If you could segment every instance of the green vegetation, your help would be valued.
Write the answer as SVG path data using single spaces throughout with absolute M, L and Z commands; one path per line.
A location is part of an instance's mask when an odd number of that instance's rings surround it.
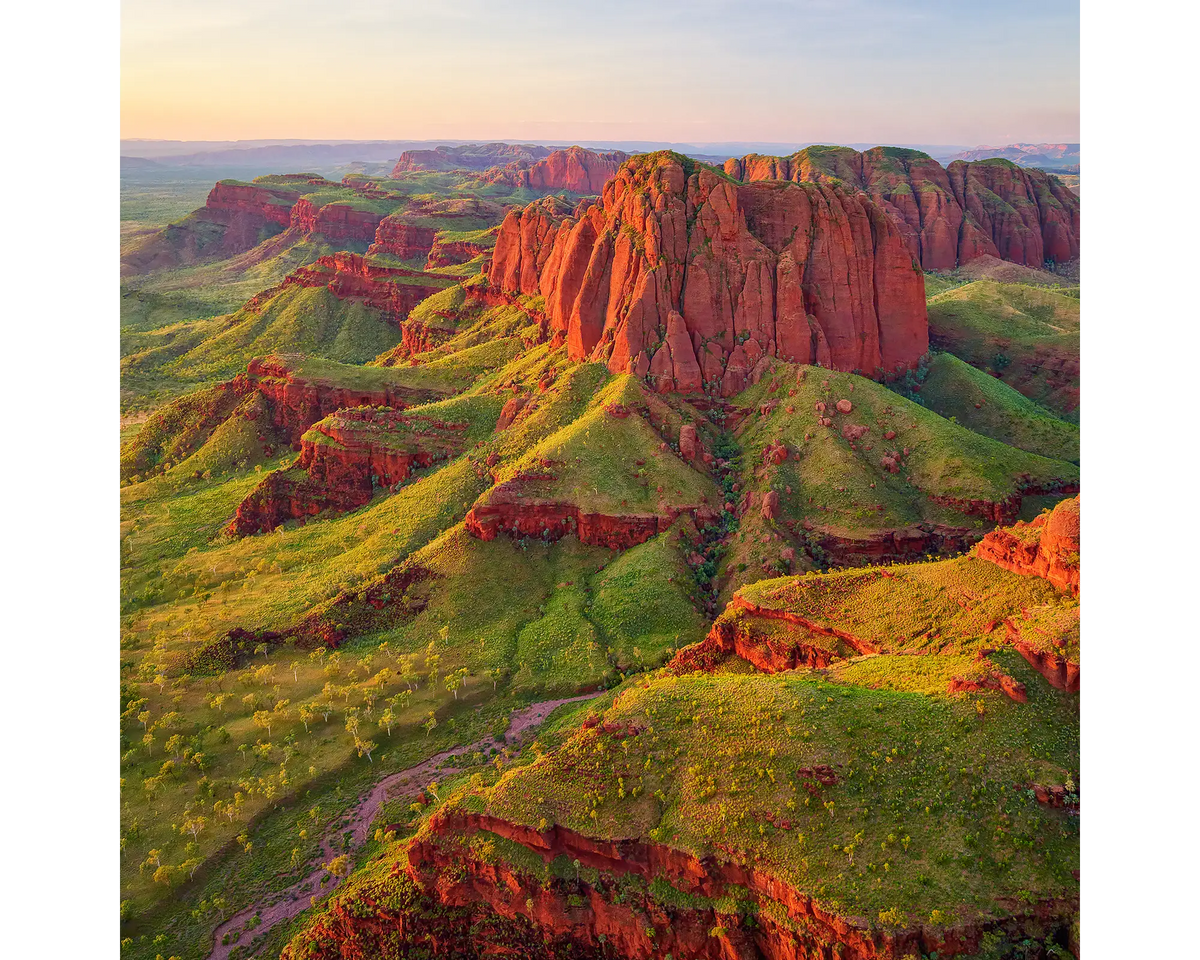
M 815 530 L 849 539 L 858 539 L 923 523 L 938 523 L 965 529 L 982 528 L 983 518 L 971 512 L 971 501 L 998 503 L 1019 493 L 1024 487 L 1078 481 L 1078 467 L 1008 446 L 971 431 L 861 376 L 776 362 L 768 375 L 734 399 L 737 406 L 750 411 L 735 435 L 743 450 L 741 486 L 762 496 L 772 491 L 778 496 L 782 520 L 806 521 Z M 745 524 L 735 539 L 731 559 L 751 564 L 736 548 L 746 537 L 752 542 L 770 533 Z M 777 465 L 766 465 L 763 454 L 782 443 L 787 457 Z M 835 404 L 849 400 L 853 410 L 841 414 Z M 832 421 L 831 426 L 819 426 L 819 416 Z
M 937 911 L 947 924 L 973 916 L 995 916 L 996 896 L 1063 897 L 1078 889 L 1071 872 L 1078 864 L 1078 821 L 1062 812 L 1044 809 L 1013 784 L 1070 779 L 1077 772 L 1078 716 L 1074 700 L 1052 689 L 1017 657 L 1005 663 L 1031 690 L 1027 705 L 988 692 L 971 699 L 850 686 L 790 675 L 659 676 L 626 686 L 603 716 L 604 723 L 642 731 L 636 735 L 605 734 L 603 726 L 581 726 L 563 746 L 530 765 L 514 769 L 483 795 L 487 812 L 521 824 L 557 823 L 600 838 L 638 837 L 692 853 L 729 857 L 813 893 L 822 906 L 843 915 L 870 918 L 894 911 L 896 927 L 926 922 Z M 836 772 L 836 785 L 824 785 L 812 778 L 812 769 L 822 763 Z
M 978 368 L 994 372 L 1017 391 L 1062 416 L 1078 419 L 1080 308 L 1079 299 L 1049 288 L 980 280 L 934 295 L 928 303 L 931 345 L 954 355 Z
M 561 884 L 581 909 L 583 883 L 635 902 L 792 924 L 780 906 L 740 885 L 703 898 L 659 878 L 608 875 L 493 833 L 434 836 L 429 815 L 448 807 L 495 815 L 544 832 L 554 823 L 599 839 L 639 839 L 776 876 L 859 927 L 944 927 L 1013 913 L 1012 904 L 1078 895 L 1078 819 L 1032 799 L 1030 785 L 1072 785 L 1078 777 L 1078 699 L 1053 689 L 1010 646 L 1017 636 L 1035 652 L 1079 661 L 1079 603 L 1043 581 L 970 557 L 821 573 L 824 538 L 871 544 L 911 529 L 983 533 L 993 504 L 1022 500 L 1034 512 L 1078 480 L 1078 430 L 1037 406 L 1069 395 L 1069 368 L 1044 350 L 1078 341 L 1078 301 L 1069 291 L 927 276 L 936 336 L 955 343 L 905 384 L 919 403 L 860 375 L 778 363 L 726 407 L 694 405 L 545 343 L 539 297 L 491 307 L 477 295 L 479 259 L 438 269 L 377 257 L 374 265 L 407 268 L 394 283 L 439 288 L 400 319 L 322 286 L 280 285 L 288 274 L 333 250 L 323 239 L 267 230 L 253 249 L 224 257 L 215 223 L 193 213 L 156 236 L 183 255 L 127 276 L 122 292 L 122 405 L 121 492 L 121 818 L 123 955 L 132 960 L 203 960 L 220 923 L 311 876 L 315 910 L 264 933 L 254 916 L 231 935 L 235 959 L 276 954 L 290 940 L 295 960 L 307 957 L 306 924 L 329 909 L 318 871 L 349 877 L 333 898 L 360 918 L 366 901 L 432 922 L 465 917 L 421 894 L 402 871 L 411 837 L 433 838 L 457 858 L 507 864 L 542 885 Z M 258 178 L 283 204 L 304 193 L 316 206 L 341 203 L 434 229 L 440 242 L 492 243 L 504 200 L 528 198 L 460 171 L 308 183 L 309 176 Z M 337 477 L 300 464 L 291 443 L 301 435 L 330 457 L 436 450 L 434 462 L 341 514 L 330 508 L 243 539 L 227 533 L 236 510 L 274 470 L 307 482 L 308 495 Z M 668 528 L 625 550 L 532 534 L 481 539 L 465 521 L 471 509 L 534 502 Z M 747 604 L 719 616 L 758 643 L 810 645 L 829 666 L 770 674 L 724 653 L 711 674 L 663 669 L 682 648 L 705 649 L 719 599 L 737 590 Z M 421 806 L 408 794 L 386 798 L 363 845 L 349 836 L 358 800 L 384 777 L 451 750 Z M 607 690 L 586 704 L 564 704 L 521 743 L 499 742 L 513 711 L 538 701 Z M 797 158 L 836 169 L 840 148 L 813 147 Z M 698 171 L 699 162 L 662 152 L 633 161 L 647 175 L 666 156 Z M 682 427 L 692 424 L 704 449 L 688 459 L 679 450 Z M 520 916 L 503 929 L 540 937 L 537 926 Z M 237 378 L 257 356 L 272 373 Z M 997 689 L 1001 680 L 1028 693 L 1023 704 Z M 887 163 L 920 159 L 909 151 L 882 150 Z
M 930 360 L 926 377 L 920 387 L 920 401 L 931 410 L 977 433 L 1017 448 L 1047 457 L 1079 463 L 1079 428 L 1074 424 L 1059 419 L 1000 380 L 947 353 L 939 353 Z

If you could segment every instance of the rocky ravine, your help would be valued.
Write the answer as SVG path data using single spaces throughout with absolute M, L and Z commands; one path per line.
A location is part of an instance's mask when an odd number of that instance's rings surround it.
M 439 769 L 451 773 L 455 768 L 447 765 L 447 761 L 492 746 L 493 740 L 486 738 L 476 742 L 441 752 L 414 766 L 384 777 L 361 798 L 348 817 L 331 824 L 322 842 L 321 860 L 327 862 L 337 855 L 332 844 L 347 831 L 352 831 L 354 848 L 361 847 L 366 841 L 378 812 L 386 801 L 400 797 L 417 795 L 436 779 Z M 254 928 L 254 937 L 261 936 L 280 923 L 298 915 L 310 906 L 310 896 L 331 892 L 341 884 L 342 878 L 331 874 L 324 888 L 319 884 L 326 871 L 322 865 L 268 902 L 254 904 L 227 920 L 214 931 L 214 945 L 208 960 L 226 960 L 236 945 L 231 936 L 244 928 L 246 923 L 258 913 L 261 922 Z M 519 742 L 525 732 L 538 726 L 560 705 L 598 697 L 603 691 L 541 702 L 513 711 L 503 742 L 510 745 Z M 222 942 L 228 935 L 231 942 Z

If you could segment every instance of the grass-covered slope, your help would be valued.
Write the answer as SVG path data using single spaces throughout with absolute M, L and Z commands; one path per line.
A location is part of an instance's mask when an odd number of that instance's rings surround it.
M 632 514 L 667 515 L 685 508 L 719 508 L 719 492 L 710 477 L 682 461 L 675 453 L 665 447 L 664 433 L 679 416 L 634 378 L 628 375 L 617 378 L 596 394 L 586 412 L 532 448 L 523 457 L 501 470 L 496 478 L 501 485 L 507 481 L 528 485 L 530 498 L 571 505 L 585 512 L 616 516 Z M 649 422 L 652 418 L 660 425 L 658 429 Z
M 1027 682 L 1030 699 L 1021 705 L 991 691 L 972 698 L 865 689 L 803 676 L 723 675 L 654 678 L 626 686 L 595 724 L 581 724 L 560 748 L 502 778 L 494 788 L 458 800 L 460 807 L 541 831 L 554 823 L 600 841 L 633 839 L 775 877 L 857 927 L 890 930 L 923 926 L 935 932 L 1010 915 L 1039 900 L 1070 904 L 1078 895 L 1078 821 L 1064 811 L 1045 808 L 1026 793 L 1029 783 L 1070 783 L 1077 776 L 1078 718 L 1076 702 L 1050 687 L 1016 657 L 1005 664 Z M 758 885 L 746 908 L 772 913 L 768 887 Z M 659 894 L 686 903 L 694 891 L 672 891 L 670 885 Z
M 1024 491 L 1070 486 L 1079 479 L 1075 465 L 1026 452 L 973 432 L 863 377 L 816 368 L 777 363 L 761 380 L 733 400 L 743 415 L 733 434 L 741 449 L 742 526 L 733 541 L 728 566 L 736 582 L 746 582 L 758 568 L 786 549 L 844 563 L 848 557 L 881 558 L 936 551 L 943 537 L 946 547 L 960 549 L 998 519 L 1016 517 Z M 741 564 L 751 573 L 739 579 Z
M 1053 459 L 1079 463 L 1080 432 L 1077 425 L 1058 418 L 999 379 L 978 369 L 948 353 L 939 353 L 932 357 L 927 368 L 927 374 L 920 386 L 920 402 L 936 413 L 977 433 L 1013 447 Z
M 934 295 L 928 302 L 931 346 L 954 354 L 977 368 L 993 372 L 1014 389 L 1060 415 L 1078 419 L 1079 388 L 1080 300 L 1057 290 L 1041 287 L 980 280 Z
M 229 378 L 245 367 L 252 357 L 274 353 L 302 353 L 348 363 L 362 364 L 401 341 L 399 328 L 384 319 L 379 311 L 361 302 L 340 299 L 324 287 L 289 286 L 261 303 L 248 303 L 231 315 L 170 327 L 142 336 L 139 349 L 122 359 L 122 374 L 128 379 L 148 381 L 158 378 L 194 383 Z
M 414 860 L 413 876 L 454 878 L 480 854 L 532 885 L 482 884 L 469 915 L 510 944 L 542 943 L 557 920 L 526 905 L 534 896 L 648 909 L 637 938 L 667 937 L 662 916 L 715 930 L 713 944 L 762 928 L 805 930 L 758 881 L 704 891 L 595 870 L 553 850 L 548 858 L 510 837 L 456 831 L 452 815 L 491 816 L 545 833 L 555 824 L 588 838 L 631 840 L 778 879 L 854 927 L 890 935 L 924 925 L 937 940 L 953 926 L 1021 916 L 1046 900 L 1056 919 L 1076 897 L 1077 821 L 1029 797 L 1031 785 L 1066 787 L 1077 775 L 1077 699 L 1050 688 L 1026 659 L 1078 657 L 1078 603 L 1043 582 L 974 557 L 777 579 L 828 562 L 822 543 L 877 545 L 915 528 L 923 552 L 963 545 L 1020 505 L 1022 491 L 1077 483 L 1078 467 L 1019 448 L 1049 444 L 1038 408 L 958 361 L 934 361 L 920 406 L 863 377 L 777 363 L 729 408 L 695 406 L 595 364 L 573 363 L 543 338 L 536 301 L 495 305 L 468 279 L 412 308 L 403 330 L 323 287 L 289 286 L 228 316 L 180 323 L 174 332 L 130 330 L 127 375 L 207 381 L 235 376 L 236 389 L 199 389 L 129 428 L 122 451 L 122 915 L 130 960 L 208 958 L 214 928 L 344 854 L 364 871 L 342 888 L 393 894 L 433 925 L 449 914 L 436 893 L 392 873 L 407 848 L 371 831 L 365 844 L 343 837 L 352 809 L 378 780 L 453 747 L 473 746 L 416 811 L 407 792 L 384 801 L 375 824 L 415 832 L 413 851 L 445 850 L 451 867 Z M 239 506 L 275 476 L 339 484 L 337 469 L 313 470 L 303 458 L 318 444 L 344 467 L 361 454 L 405 457 L 435 445 L 437 456 L 412 462 L 401 483 L 369 484 L 349 506 L 291 518 L 239 539 L 227 532 Z M 694 673 L 679 665 L 712 634 L 717 600 L 740 586 L 739 601 L 718 623 L 746 625 L 753 640 L 818 648 L 817 667 L 771 673 L 727 654 Z M 532 505 L 630 521 L 638 536 L 595 540 L 522 528 L 488 539 L 471 517 L 499 503 L 518 518 Z M 613 688 L 590 709 L 544 726 L 534 747 L 476 741 L 504 731 L 510 712 L 538 701 Z M 253 947 L 254 910 L 238 933 L 241 956 L 269 954 L 304 925 L 300 918 Z M 397 957 L 416 948 L 394 937 L 363 955 Z M 366 922 L 378 906 L 355 901 L 338 924 Z M 491 896 L 512 898 L 500 923 Z M 315 880 L 300 905 L 329 888 Z

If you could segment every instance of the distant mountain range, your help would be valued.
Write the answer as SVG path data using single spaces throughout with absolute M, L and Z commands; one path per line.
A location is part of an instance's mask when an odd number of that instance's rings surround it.
M 1040 143 L 1036 144 L 1018 143 L 1005 146 L 981 146 L 957 153 L 947 159 L 952 160 L 959 159 L 971 161 L 993 158 L 1002 158 L 1007 159 L 1021 166 L 1068 172 L 1079 172 L 1080 160 L 1080 143 Z
M 543 156 L 569 145 L 510 142 L 384 140 L 374 141 L 252 140 L 238 141 L 187 141 L 130 139 L 120 141 L 123 176 L 175 176 L 217 170 L 221 175 L 250 177 L 285 170 L 308 170 L 338 177 L 348 170 L 381 174 L 387 169 L 374 164 L 391 164 L 404 154 L 433 155 L 435 151 L 454 156 L 459 163 L 475 153 L 490 154 L 507 142 L 516 153 Z M 974 160 L 1002 157 L 1023 166 L 1077 174 L 1079 166 L 1079 143 L 1038 144 L 1021 143 L 1002 146 L 976 146 L 933 144 L 892 144 L 920 151 L 945 164 L 955 159 Z M 597 150 L 618 150 L 631 154 L 667 149 L 719 166 L 729 157 L 751 154 L 786 156 L 815 143 L 722 142 L 684 143 L 582 141 L 577 145 Z M 844 144 L 859 151 L 873 148 L 875 143 Z M 489 156 L 482 166 L 498 162 Z

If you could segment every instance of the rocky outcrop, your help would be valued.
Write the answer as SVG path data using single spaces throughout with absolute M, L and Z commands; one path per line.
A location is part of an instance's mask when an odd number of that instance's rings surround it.
M 946 169 L 921 151 L 879 147 L 860 153 L 845 147 L 809 147 L 789 157 L 747 156 L 726 161 L 725 172 L 742 181 L 785 180 L 843 184 L 870 196 L 899 228 L 911 252 L 926 270 L 947 270 L 985 254 L 1032 267 L 1041 267 L 1045 261 L 1064 262 L 1078 258 L 1080 234 L 1079 197 L 1054 177 L 1038 170 L 1024 169 L 1007 160 L 954 161 Z
M 300 457 L 293 468 L 272 473 L 240 504 L 228 531 L 237 537 L 271 530 L 286 520 L 306 518 L 327 511 L 342 512 L 366 505 L 378 489 L 403 483 L 417 469 L 430 466 L 460 454 L 465 448 L 466 423 L 448 423 L 428 416 L 372 406 L 362 406 L 352 409 L 341 409 L 317 422 L 300 440 Z
M 292 209 L 301 196 L 312 189 L 312 179 L 307 174 L 296 177 L 296 185 L 294 189 L 279 187 L 265 187 L 250 183 L 240 183 L 232 181 L 220 181 L 213 188 L 206 199 L 205 212 L 217 215 L 209 218 L 232 223 L 239 218 L 248 225 L 253 224 L 258 227 L 271 224 L 285 229 L 292 223 Z
M 291 211 L 291 225 L 304 233 L 318 233 L 335 242 L 348 241 L 371 242 L 375 239 L 377 227 L 384 218 L 382 213 L 358 209 L 346 203 L 328 203 L 318 207 L 312 201 L 302 198 L 296 202 Z
M 837 956 L 845 960 L 899 960 L 906 955 L 950 957 L 978 952 L 985 934 L 1019 935 L 1029 924 L 1049 928 L 1064 938 L 1077 902 L 1046 902 L 1018 909 L 1005 918 L 935 929 L 916 924 L 903 929 L 883 928 L 841 916 L 765 869 L 634 839 L 607 840 L 585 836 L 556 824 L 542 832 L 485 814 L 443 809 L 408 847 L 407 875 L 421 890 L 448 908 L 460 909 L 483 903 L 504 920 L 530 920 L 549 938 L 632 960 L 671 956 L 723 960 L 758 960 L 763 957 L 808 960 Z M 578 879 L 543 881 L 498 858 L 482 856 L 469 840 L 480 833 L 516 843 L 548 862 L 559 856 L 600 873 L 592 884 Z M 693 901 L 692 906 L 657 901 L 645 888 L 619 882 L 626 876 L 667 882 Z M 716 903 L 736 888 L 757 906 L 752 924 L 743 914 L 722 912 Z
M 299 443 L 304 432 L 315 423 L 337 410 L 362 406 L 386 406 L 401 410 L 410 405 L 422 403 L 437 398 L 433 392 L 395 385 L 368 389 L 344 385 L 304 375 L 299 357 L 269 356 L 252 360 L 248 365 L 246 374 L 234 379 L 236 384 L 248 383 L 270 402 L 273 423 L 295 444 Z
M 1013 527 L 995 530 L 987 534 L 975 549 L 975 556 L 1017 573 L 1042 577 L 1060 589 L 1078 597 L 1080 592 L 1080 497 L 1061 501 L 1049 514 L 1043 514 L 1029 523 L 1017 522 Z
M 514 162 L 497 171 L 489 171 L 489 178 L 496 182 L 502 182 L 513 187 L 525 187 L 534 191 L 549 193 L 564 191 L 584 195 L 596 195 L 602 191 L 606 182 L 616 173 L 621 164 L 629 159 L 629 155 L 621 151 L 599 152 L 575 146 L 565 149 L 556 150 L 532 164 L 525 161 Z
M 868 198 L 822 184 L 740 183 L 677 155 L 659 152 L 627 161 L 604 187 L 602 200 L 572 217 L 543 200 L 507 217 L 501 226 L 489 272 L 490 286 L 503 291 L 544 297 L 552 335 L 567 345 L 570 358 L 605 363 L 612 371 L 648 377 L 661 391 L 731 395 L 743 389 L 756 362 L 765 355 L 876 375 L 913 367 L 928 348 L 923 279 L 895 224 Z
M 1027 693 L 1025 685 L 1004 672 L 994 668 L 980 672 L 977 676 L 953 678 L 948 684 L 947 692 L 951 694 L 963 692 L 974 693 L 985 690 L 1001 692 L 1017 703 L 1027 703 Z
M 400 215 L 391 215 L 380 220 L 375 232 L 373 242 L 367 251 L 368 255 L 389 254 L 401 260 L 423 260 L 428 257 L 435 244 L 436 231 L 430 227 L 411 223 Z
M 432 149 L 403 151 L 392 171 L 392 177 L 399 177 L 406 173 L 429 170 L 435 171 L 466 170 L 482 171 L 495 166 L 517 161 L 531 163 L 550 154 L 550 149 L 539 145 L 521 144 L 494 143 L 470 144 L 455 146 L 439 146 Z
M 700 670 L 709 671 L 733 654 L 767 673 L 774 673 L 801 667 L 825 667 L 844 656 L 878 653 L 878 649 L 872 644 L 844 631 L 829 627 L 788 611 L 761 607 L 736 594 L 703 641 L 680 650 L 668 664 L 668 669 L 680 674 Z M 814 642 L 817 638 L 825 638 L 824 642 Z
M 225 532 L 232 536 L 241 537 L 271 531 L 286 521 L 316 516 L 327 510 L 342 512 L 355 509 L 370 500 L 370 492 L 364 496 L 359 489 L 331 487 L 312 480 L 303 470 L 276 470 L 266 476 L 239 505 Z
M 357 299 L 382 312 L 384 316 L 398 323 L 403 320 L 414 306 L 429 296 L 442 290 L 449 284 L 447 278 L 401 267 L 378 266 L 359 254 L 340 252 L 318 258 L 314 263 L 296 270 L 285 278 L 281 287 L 296 285 L 307 287 L 325 286 L 340 299 Z
M 489 241 L 459 240 L 438 240 L 434 241 L 428 253 L 425 268 L 428 270 L 440 267 L 466 263 L 489 252 L 493 247 L 493 243 Z
M 302 441 L 299 465 L 308 471 L 310 478 L 328 487 L 362 490 L 368 495 L 375 487 L 396 485 L 409 478 L 413 471 L 457 455 L 466 447 L 463 437 L 467 424 L 446 422 L 424 415 L 409 415 L 398 411 L 367 407 L 343 410 L 318 422 Z
M 575 504 L 529 496 L 531 486 L 538 478 L 519 476 L 494 487 L 488 494 L 485 501 L 475 504 L 467 515 L 465 521 L 467 531 L 476 538 L 487 541 L 494 540 L 501 532 L 515 538 L 536 538 L 553 541 L 574 534 L 581 542 L 621 550 L 640 544 L 665 531 L 682 515 L 689 514 L 701 523 L 715 520 L 716 512 L 706 505 L 675 506 L 664 508 L 662 513 L 610 514 L 588 511 Z

